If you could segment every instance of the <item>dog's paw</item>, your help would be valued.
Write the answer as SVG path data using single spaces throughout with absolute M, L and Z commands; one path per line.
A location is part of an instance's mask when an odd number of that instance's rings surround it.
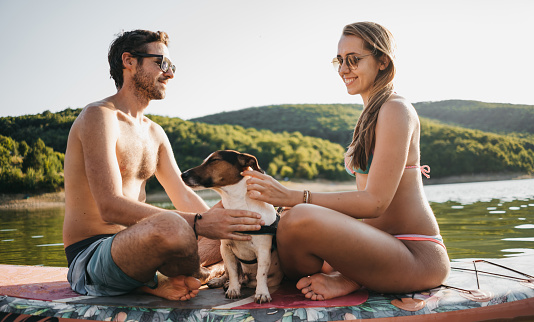
M 221 277 L 212 279 L 207 282 L 207 286 L 210 288 L 219 288 L 225 286 L 225 283 L 226 285 L 228 280 L 225 275 Z
M 225 294 L 226 294 L 226 298 L 232 299 L 236 299 L 241 297 L 240 290 L 241 289 L 228 289 Z
M 209 269 L 204 267 L 200 267 L 199 271 L 195 274 L 193 274 L 193 278 L 194 277 L 201 281 L 201 284 L 205 284 L 208 282 L 210 275 L 210 271 Z
M 271 302 L 272 299 L 269 293 L 265 293 L 267 294 L 255 294 L 254 301 L 255 299 L 255 303 L 260 304 L 264 303 Z

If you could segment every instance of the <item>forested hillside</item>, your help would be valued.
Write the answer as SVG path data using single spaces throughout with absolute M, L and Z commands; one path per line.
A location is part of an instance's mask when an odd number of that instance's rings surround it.
M 342 156 L 344 149 L 339 145 L 320 138 L 305 136 L 298 132 L 288 133 L 289 132 L 275 133 L 266 130 L 246 129 L 240 126 L 230 125 L 211 125 L 202 123 L 185 121 L 178 118 L 173 118 L 157 116 L 149 116 L 152 120 L 161 125 L 166 132 L 173 148 L 175 156 L 181 168 L 186 169 L 198 165 L 210 154 L 214 151 L 224 149 L 231 149 L 252 154 L 258 158 L 260 166 L 272 175 L 283 177 L 312 179 L 317 178 L 326 178 L 336 180 L 345 178 Z
M 26 115 L 18 117 L 4 117 L 0 118 L 0 135 L 8 136 L 17 141 L 24 141 L 31 145 L 40 139 L 48 146 L 59 152 L 64 153 L 66 149 L 68 134 L 72 124 L 82 109 L 69 109 L 54 113 L 47 111 L 40 114 L 30 115 Z
M 40 191 L 45 192 L 60 190 L 63 186 L 64 181 L 63 176 L 63 171 L 64 153 L 55 152 L 52 148 L 46 146 L 42 140 L 38 138 L 32 145 L 28 145 L 25 141 L 18 142 L 9 137 L 0 135 L 0 193 L 23 193 Z
M 152 115 L 147 115 L 163 127 L 169 138 L 177 161 L 182 170 L 198 165 L 213 151 L 221 149 L 232 149 L 256 155 L 262 168 L 272 175 L 278 177 L 314 179 L 350 180 L 343 167 L 343 153 L 350 140 L 353 127 L 361 110 L 361 105 L 286 105 L 252 108 L 209 116 L 200 119 L 222 124 L 217 125 Z M 68 134 L 70 127 L 81 110 L 67 109 L 56 113 L 47 111 L 40 114 L 0 118 L 0 192 L 7 193 L 45 191 L 56 191 L 63 188 L 63 164 Z M 517 123 L 506 125 L 517 133 L 527 133 L 526 138 L 474 130 L 421 118 L 421 163 L 431 165 L 433 178 L 465 174 L 515 172 L 534 173 L 534 141 L 528 135 L 529 127 L 522 120 L 529 117 L 530 108 L 524 107 L 524 117 L 510 117 Z M 478 110 L 479 117 L 485 117 L 485 113 L 493 113 L 492 107 Z M 425 105 L 416 105 L 419 111 L 429 108 Z M 147 187 L 152 188 L 158 185 L 152 180 Z M 469 102 L 463 107 L 468 110 Z
M 225 112 L 192 119 L 191 121 L 197 121 L 212 124 L 232 124 L 270 130 L 274 132 L 287 131 L 298 131 L 306 135 L 321 137 L 345 146 L 349 144 L 353 129 L 362 110 L 362 106 L 357 104 L 300 104 L 296 105 L 276 105 L 248 108 L 237 111 Z M 423 102 L 413 104 L 421 118 L 425 118 L 447 124 L 501 134 L 512 134 L 518 137 L 534 138 L 534 106 L 477 102 L 478 101 L 448 100 L 436 102 Z
M 423 119 L 421 123 L 421 163 L 430 165 L 433 177 L 444 177 L 453 175 L 515 172 L 534 173 L 534 142 L 530 140 L 492 133 L 441 124 Z
M 474 101 L 451 100 L 436 102 L 424 102 L 413 104 L 420 116 L 438 120 L 445 123 L 450 123 L 473 129 L 477 129 L 490 132 L 501 133 L 523 133 L 534 134 L 534 106 L 493 103 L 486 103 Z
M 494 104 L 470 101 L 444 101 L 440 102 L 414 104 L 420 116 L 424 114 L 435 118 L 421 117 L 422 130 L 421 141 L 421 157 L 422 163 L 431 165 L 433 177 L 441 177 L 451 175 L 499 172 L 532 172 L 534 168 L 534 136 L 530 134 L 534 121 L 534 106 L 521 106 L 506 104 Z M 330 140 L 346 147 L 350 141 L 357 118 L 361 112 L 363 106 L 355 104 L 336 104 L 324 105 L 303 104 L 299 105 L 281 105 L 250 108 L 237 111 L 220 113 L 199 118 L 192 120 L 214 124 L 237 124 L 246 127 L 250 126 L 275 131 L 297 131 Z M 475 119 L 496 123 L 504 118 L 507 112 L 506 107 L 512 107 L 506 120 L 501 122 L 506 125 L 487 127 L 489 131 L 474 130 L 478 127 L 483 128 L 483 122 L 467 121 L 470 114 Z M 454 114 L 455 109 L 463 112 L 464 120 L 453 121 L 445 116 Z M 301 119 L 312 119 L 310 126 L 305 122 L 300 122 Z M 453 125 L 462 122 L 467 125 L 462 127 Z M 443 114 L 436 113 L 440 110 L 449 111 Z M 472 129 L 465 129 L 470 123 Z M 437 112 L 432 115 L 429 111 Z M 284 115 L 291 115 L 290 119 Z
M 21 193 L 59 191 L 64 187 L 63 171 L 64 153 L 66 148 L 68 133 L 73 122 L 81 110 L 67 109 L 57 113 L 52 113 L 48 111 L 35 115 L 26 115 L 18 117 L 0 117 L 0 193 Z
M 354 104 L 300 104 L 296 105 L 275 105 L 243 109 L 238 111 L 226 112 L 215 114 L 193 119 L 191 121 L 201 122 L 211 124 L 228 124 L 239 125 L 247 128 L 266 129 L 275 132 L 293 132 L 297 131 L 305 135 L 319 137 L 346 146 L 350 143 L 352 137 L 351 133 L 362 110 L 362 105 Z
M 343 148 L 339 145 L 320 138 L 304 136 L 300 133 L 275 133 L 265 130 L 245 129 L 239 126 L 225 125 L 213 125 L 191 122 L 175 118 L 147 115 L 162 126 L 168 136 L 180 167 L 184 170 L 199 164 L 213 151 L 221 149 L 233 149 L 253 154 L 258 158 L 261 167 L 273 175 L 281 177 L 314 179 L 321 178 L 336 180 L 346 179 L 342 160 Z M 36 191 L 56 191 L 63 187 L 63 163 L 68 133 L 72 124 L 80 110 L 66 110 L 58 113 L 45 112 L 37 115 L 29 115 L 18 117 L 0 118 L 0 163 L 2 167 L 0 171 L 0 192 L 9 193 Z M 158 186 L 152 181 L 148 187 Z

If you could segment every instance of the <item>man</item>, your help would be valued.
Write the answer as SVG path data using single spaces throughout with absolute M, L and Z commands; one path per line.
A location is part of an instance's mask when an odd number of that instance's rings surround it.
M 193 191 L 184 184 L 169 141 L 162 128 L 143 115 L 151 99 L 164 99 L 167 82 L 174 77 L 175 68 L 169 58 L 167 33 L 141 30 L 122 33 L 110 46 L 109 54 L 110 72 L 118 91 L 115 95 L 86 106 L 74 123 L 70 131 L 65 159 L 65 214 L 63 236 L 69 267 L 68 277 L 72 289 L 80 293 L 96 296 L 117 295 L 138 289 L 169 299 L 186 300 L 195 297 L 201 284 L 194 276 L 200 277 L 200 263 L 209 264 L 220 260 L 216 240 L 224 238 L 239 240 L 249 240 L 251 236 L 235 234 L 236 231 L 258 230 L 262 224 L 259 213 L 226 210 L 219 204 L 210 209 Z M 145 203 L 145 183 L 154 174 L 165 189 L 177 211 L 168 211 Z M 197 235 L 202 236 L 197 245 Z M 207 250 L 199 253 L 198 248 Z

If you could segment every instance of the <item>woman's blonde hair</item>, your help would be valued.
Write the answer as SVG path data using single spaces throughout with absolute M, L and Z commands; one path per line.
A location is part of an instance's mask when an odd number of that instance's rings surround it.
M 390 98 L 393 93 L 393 79 L 395 75 L 395 67 L 393 61 L 395 43 L 391 32 L 384 27 L 376 23 L 370 22 L 360 22 L 346 25 L 343 30 L 343 36 L 356 36 L 364 41 L 366 49 L 372 52 L 374 58 L 387 61 L 389 65 L 383 70 L 379 71 L 374 82 L 368 102 L 359 118 L 355 128 L 352 141 L 345 155 L 349 157 L 348 165 L 354 169 L 359 168 L 366 171 L 368 164 L 368 160 L 370 155 L 374 149 L 375 141 L 375 130 L 378 116 L 381 106 Z

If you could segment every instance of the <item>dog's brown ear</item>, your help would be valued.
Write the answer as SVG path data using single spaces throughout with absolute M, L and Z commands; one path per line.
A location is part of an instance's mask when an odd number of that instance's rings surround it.
M 259 166 L 258 162 L 255 156 L 246 153 L 242 153 L 238 155 L 238 159 L 240 163 L 243 167 L 243 169 L 250 167 L 254 170 L 258 171 L 262 173 L 266 173 Z

